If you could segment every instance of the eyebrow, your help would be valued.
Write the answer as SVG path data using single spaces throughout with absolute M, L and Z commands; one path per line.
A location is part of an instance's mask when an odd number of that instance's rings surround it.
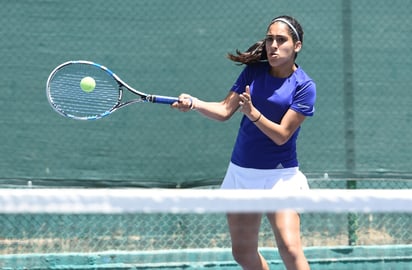
M 286 35 L 278 34 L 274 35 L 276 34 L 266 34 L 266 38 L 271 37 L 287 37 L 285 38 L 289 37 Z

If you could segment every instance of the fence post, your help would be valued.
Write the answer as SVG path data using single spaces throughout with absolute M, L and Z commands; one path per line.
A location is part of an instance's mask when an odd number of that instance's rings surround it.
M 342 0 L 342 26 L 343 48 L 343 84 L 344 108 L 345 152 L 346 171 L 348 175 L 347 186 L 348 189 L 356 189 L 356 181 L 352 177 L 355 170 L 355 141 L 354 118 L 354 96 L 353 73 L 353 63 L 352 40 L 352 17 L 351 0 Z M 356 213 L 348 213 L 347 220 L 348 218 L 348 245 L 355 245 L 357 241 L 357 237 L 358 221 Z

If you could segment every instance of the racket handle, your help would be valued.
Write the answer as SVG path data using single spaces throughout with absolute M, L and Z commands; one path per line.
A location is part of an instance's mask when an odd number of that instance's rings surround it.
M 156 95 L 152 95 L 147 97 L 147 100 L 153 103 L 169 104 L 173 104 L 173 103 L 178 101 L 178 98 L 176 97 L 162 96 Z

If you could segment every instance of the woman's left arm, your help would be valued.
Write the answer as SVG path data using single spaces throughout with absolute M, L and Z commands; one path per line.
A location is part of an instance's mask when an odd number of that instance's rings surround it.
M 286 143 L 291 137 L 303 122 L 306 117 L 300 113 L 297 112 L 291 109 L 289 109 L 283 117 L 280 124 L 273 122 L 262 115 L 258 121 L 254 122 L 257 127 L 267 136 L 278 145 L 282 145 Z
M 274 142 L 278 145 L 282 145 L 286 143 L 291 137 L 303 122 L 306 117 L 302 114 L 291 109 L 286 112 L 279 124 L 272 121 L 268 119 L 257 110 L 253 105 L 251 101 L 251 98 L 248 85 L 245 92 L 239 95 L 240 99 L 240 103 L 239 104 L 241 108 L 240 110 L 267 136 Z

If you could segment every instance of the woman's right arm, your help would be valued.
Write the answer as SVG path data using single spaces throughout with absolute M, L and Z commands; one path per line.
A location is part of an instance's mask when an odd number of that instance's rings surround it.
M 231 90 L 224 100 L 217 102 L 207 102 L 193 97 L 187 94 L 181 94 L 179 97 L 179 102 L 176 102 L 171 106 L 185 112 L 191 110 L 191 109 L 196 110 L 203 115 L 209 118 L 219 121 L 225 121 L 229 119 L 236 111 L 239 107 L 240 98 L 238 94 Z

